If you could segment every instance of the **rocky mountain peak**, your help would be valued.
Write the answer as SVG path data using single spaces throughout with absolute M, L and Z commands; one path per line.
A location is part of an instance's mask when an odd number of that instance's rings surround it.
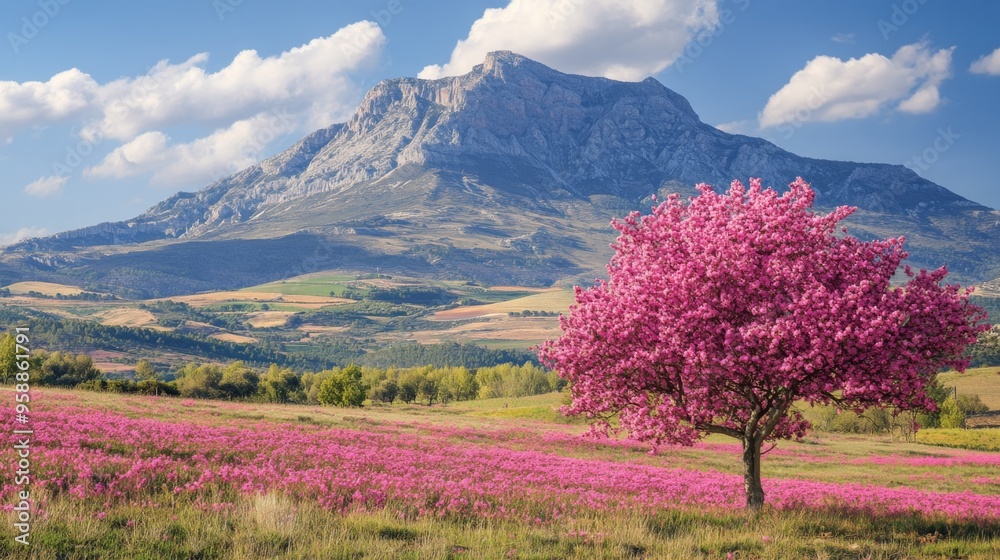
M 566 74 L 510 51 L 495 51 L 465 75 L 429 80 L 410 78 L 385 79 L 370 90 L 348 121 L 314 132 L 280 154 L 194 193 L 179 193 L 132 220 L 86 228 L 4 250 L 5 255 L 71 250 L 66 259 L 79 258 L 81 248 L 148 242 L 201 241 L 212 239 L 267 239 L 291 234 L 329 235 L 383 254 L 385 239 L 395 251 L 416 251 L 435 266 L 456 246 L 482 252 L 468 262 L 524 262 L 519 255 L 529 238 L 533 259 L 554 251 L 578 269 L 601 268 L 586 259 L 602 259 L 609 240 L 592 233 L 607 230 L 608 219 L 647 205 L 648 196 L 659 191 L 694 193 L 693 186 L 703 181 L 724 188 L 735 178 L 761 177 L 779 189 L 801 175 L 814 186 L 819 208 L 845 204 L 861 207 L 852 224 L 861 236 L 907 235 L 914 253 L 933 267 L 947 261 L 953 269 L 975 278 L 1000 270 L 1000 235 L 994 214 L 901 166 L 821 160 L 794 155 L 763 139 L 728 134 L 700 121 L 687 99 L 652 78 L 636 83 Z M 408 247 L 421 239 L 434 247 L 425 254 Z M 476 223 L 455 223 L 463 215 L 475 216 Z M 570 227 L 594 228 L 581 236 Z M 424 239 L 432 231 L 444 241 Z

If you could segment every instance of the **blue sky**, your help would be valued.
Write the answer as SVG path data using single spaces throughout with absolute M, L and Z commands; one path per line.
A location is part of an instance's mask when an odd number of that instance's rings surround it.
M 191 191 L 278 152 L 312 130 L 347 118 L 367 89 L 382 79 L 403 76 L 434 77 L 464 73 L 490 50 L 509 49 L 568 72 L 639 81 L 650 74 L 688 99 L 704 121 L 732 132 L 764 137 L 801 156 L 905 164 L 925 177 L 977 202 L 1000 209 L 998 141 L 1000 86 L 1000 4 L 989 1 L 883 0 L 511 0 L 503 1 L 357 0 L 350 2 L 231 0 L 177 0 L 170 2 L 51 0 L 6 0 L 0 8 L 0 198 L 0 243 L 134 216 L 177 191 Z

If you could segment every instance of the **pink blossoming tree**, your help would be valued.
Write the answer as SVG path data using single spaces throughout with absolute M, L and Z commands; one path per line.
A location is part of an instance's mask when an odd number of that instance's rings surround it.
M 612 224 L 620 233 L 609 268 L 610 278 L 588 289 L 576 288 L 576 304 L 562 321 L 563 336 L 540 347 L 541 360 L 571 382 L 573 400 L 566 412 L 593 417 L 606 432 L 613 415 L 633 439 L 689 445 L 706 434 L 724 434 L 742 441 L 746 506 L 756 510 L 764 504 L 760 465 L 763 442 L 802 436 L 809 425 L 793 407 L 796 402 L 835 403 L 846 407 L 891 406 L 901 409 L 934 407 L 924 389 L 941 367 L 965 368 L 962 352 L 986 327 L 982 310 L 968 302 L 968 292 L 939 282 L 948 274 L 944 267 L 933 272 L 904 270 L 909 282 L 899 288 L 889 285 L 906 255 L 901 238 L 864 242 L 847 235 L 835 235 L 837 224 L 856 209 L 843 206 L 824 216 L 811 211 L 815 192 L 800 178 L 782 195 L 752 179 L 749 190 L 735 180 L 727 194 L 718 194 L 708 185 L 697 186 L 701 194 L 685 203 L 675 194 L 644 217 L 636 213 Z

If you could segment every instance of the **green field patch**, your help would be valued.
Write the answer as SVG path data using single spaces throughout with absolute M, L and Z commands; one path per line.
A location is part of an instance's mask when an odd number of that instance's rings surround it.
M 957 390 L 958 394 L 979 395 L 983 403 L 993 410 L 1000 410 L 1000 367 L 969 368 L 965 373 L 947 372 L 938 375 L 938 380 L 946 387 L 953 387 Z
M 1000 429 L 996 428 L 972 429 L 920 429 L 916 435 L 917 442 L 922 444 L 994 452 L 1000 452 Z

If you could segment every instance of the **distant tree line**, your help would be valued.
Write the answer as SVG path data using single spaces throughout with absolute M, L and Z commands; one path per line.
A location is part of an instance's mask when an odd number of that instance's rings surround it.
M 525 310 L 521 311 L 516 311 L 508 312 L 508 316 L 513 317 L 556 317 L 560 315 L 560 312 L 554 311 L 550 311 Z
M 314 404 L 347 407 L 363 406 L 366 401 L 374 404 L 411 403 L 418 402 L 428 405 L 481 398 L 520 397 L 561 390 L 565 382 L 554 373 L 532 363 L 506 364 L 476 368 L 427 366 L 406 368 L 390 367 L 386 369 L 353 364 L 300 375 L 289 368 L 273 364 L 266 370 L 260 371 L 238 360 L 226 365 L 189 363 L 171 373 L 158 371 L 149 361 L 143 360 L 137 364 L 132 378 L 107 378 L 94 366 L 91 358 L 83 354 L 37 351 L 33 356 L 31 384 L 37 386 L 55 386 L 107 392 L 167 395 L 189 398 L 222 399 L 257 402 Z M 0 338 L 0 380 L 5 384 L 12 382 L 16 373 L 14 337 L 9 333 Z
M 891 407 L 883 408 L 875 407 L 860 411 L 841 409 L 832 405 L 818 407 L 820 420 L 815 427 L 825 431 L 848 433 L 880 434 L 911 441 L 918 428 L 964 428 L 966 418 L 971 415 L 986 412 L 990 409 L 977 394 L 956 394 L 952 388 L 945 387 L 936 381 L 927 387 L 927 393 L 937 405 L 937 410 L 933 412 L 899 411 Z
M 1000 366 L 1000 326 L 994 326 L 992 329 L 981 334 L 977 342 L 969 347 L 966 353 L 970 360 L 971 367 Z
M 45 314 L 0 307 L 0 324 L 7 325 L 30 322 L 33 342 L 40 347 L 68 350 L 92 349 L 96 348 L 121 351 L 142 347 L 172 350 L 216 360 L 240 360 L 257 364 L 276 363 L 283 366 L 290 361 L 285 354 L 254 345 L 227 342 L 196 334 L 117 326 L 109 326 L 89 321 L 53 317 Z

